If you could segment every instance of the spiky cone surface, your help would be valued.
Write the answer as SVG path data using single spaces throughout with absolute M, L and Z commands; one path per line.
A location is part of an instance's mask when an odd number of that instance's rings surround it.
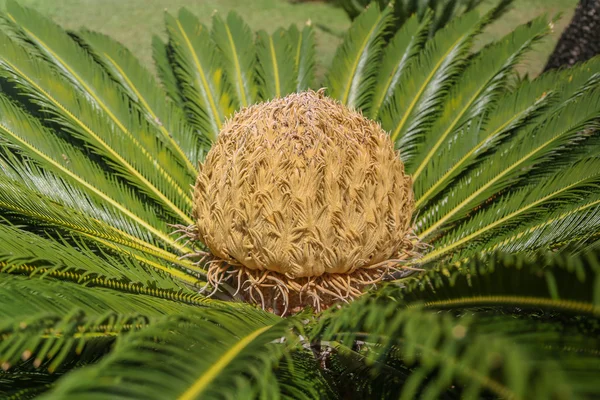
M 411 220 L 414 204 L 411 178 L 407 175 L 389 137 L 378 124 L 324 96 L 322 92 L 307 91 L 249 107 L 240 111 L 224 126 L 201 168 L 195 188 L 195 216 L 197 237 L 210 251 L 209 282 L 216 286 L 224 279 L 230 279 L 244 296 L 280 313 L 289 307 L 298 309 L 307 303 L 321 309 L 340 299 L 345 300 L 360 295 L 362 287 L 379 282 L 398 260 L 406 259 L 412 253 Z

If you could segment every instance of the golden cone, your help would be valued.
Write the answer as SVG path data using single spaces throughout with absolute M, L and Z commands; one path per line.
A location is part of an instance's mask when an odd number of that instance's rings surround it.
M 414 204 L 411 178 L 404 173 L 404 166 L 394 149 L 388 134 L 376 123 L 324 96 L 321 92 L 308 91 L 245 108 L 233 116 L 224 127 L 202 166 L 196 183 L 194 212 L 197 238 L 207 246 L 213 259 L 245 269 L 252 277 L 268 271 L 289 281 L 304 278 L 309 281 L 315 277 L 351 275 L 363 269 L 371 269 L 399 256 L 410 244 L 411 220 Z

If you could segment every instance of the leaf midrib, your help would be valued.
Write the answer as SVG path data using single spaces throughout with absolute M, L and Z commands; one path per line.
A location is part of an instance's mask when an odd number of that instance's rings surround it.
M 238 79 L 238 86 L 240 89 L 239 91 L 241 98 L 240 97 L 242 107 L 248 107 L 248 101 L 246 97 L 244 81 L 242 76 L 241 67 L 238 56 L 237 52 L 237 48 L 229 27 L 228 23 L 224 21 L 223 24 L 225 28 L 230 46 L 233 56 L 237 79 Z
M 217 133 L 221 130 L 222 126 L 219 113 L 210 88 L 200 61 L 190 40 L 185 30 L 178 19 L 176 19 L 176 23 L 181 34 L 192 56 L 195 65 L 200 77 L 202 87 L 203 87 L 213 115 L 213 120 L 215 123 L 217 129 Z M 216 136 L 216 134 L 214 134 L 213 140 Z
M 239 353 L 245 349 L 249 344 L 264 332 L 273 327 L 273 325 L 269 325 L 260 328 L 252 332 L 238 341 L 236 344 L 227 351 L 217 360 L 195 381 L 193 385 L 180 396 L 178 400 L 191 400 L 199 398 L 200 395 L 217 376 L 217 375 L 231 363 Z

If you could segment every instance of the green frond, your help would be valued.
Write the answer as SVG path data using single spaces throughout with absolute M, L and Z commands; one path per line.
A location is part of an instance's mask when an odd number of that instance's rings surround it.
M 362 13 L 365 7 L 375 4 L 382 8 L 393 2 L 394 30 L 404 27 L 407 22 L 410 18 L 415 17 L 420 21 L 424 20 L 427 13 L 431 13 L 433 23 L 428 26 L 427 32 L 429 36 L 433 36 L 437 30 L 441 29 L 451 21 L 472 10 L 479 6 L 484 0 L 422 0 L 418 1 L 412 0 L 397 0 L 392 2 L 388 0 L 337 0 L 337 4 L 343 8 L 351 19 L 354 19 Z M 512 0 L 502 2 L 502 8 L 497 11 L 500 13 L 510 4 Z
M 545 119 L 530 127 L 517 132 L 512 140 L 499 146 L 493 154 L 464 176 L 439 200 L 431 205 L 416 222 L 420 237 L 429 237 L 448 224 L 462 217 L 491 197 L 514 184 L 520 178 L 526 180 L 530 169 L 544 162 L 555 159 L 563 147 L 581 140 L 580 131 L 597 128 L 600 115 L 600 92 L 590 89 L 598 84 L 594 81 L 586 92 L 575 96 L 547 115 Z M 545 164 L 544 173 L 549 174 L 564 166 L 561 163 Z
M 17 269 L 21 264 L 42 267 L 47 271 L 57 269 L 64 272 L 72 270 L 82 272 L 78 275 L 94 274 L 99 277 L 122 280 L 135 283 L 143 283 L 154 281 L 167 288 L 178 289 L 184 286 L 177 281 L 192 278 L 190 284 L 196 282 L 197 280 L 165 263 L 158 269 L 137 262 L 127 253 L 112 257 L 105 254 L 102 258 L 86 247 L 82 241 L 77 242 L 65 243 L 63 238 L 46 238 L 24 230 L 19 227 L 0 223 L 0 237 L 2 241 L 0 245 L 0 270 L 8 273 L 15 269 L 16 273 L 28 272 L 29 269 Z M 37 273 L 34 268 L 31 273 Z
M 157 217 L 155 210 L 145 204 L 132 193 L 131 189 L 125 186 L 114 177 L 110 177 L 83 153 L 60 139 L 35 119 L 16 106 L 2 95 L 0 95 L 0 134 L 3 140 L 15 149 L 34 160 L 43 168 L 52 172 L 76 186 L 78 190 L 94 199 L 98 203 L 108 207 L 161 240 L 175 248 L 181 248 L 169 234 L 169 230 L 165 221 Z M 13 157 L 13 169 L 22 170 Z M 113 225 L 116 221 L 104 219 L 109 225 Z M 141 239 L 149 240 L 146 236 L 142 234 Z M 130 230 L 130 234 L 136 235 L 135 230 Z M 123 228 L 120 223 L 116 228 Z
M 373 119 L 379 119 L 380 110 L 388 105 L 391 100 L 393 94 L 404 75 L 409 71 L 410 66 L 414 63 L 416 58 L 423 48 L 428 35 L 428 28 L 431 21 L 430 15 L 426 16 L 421 22 L 416 15 L 413 15 L 394 36 L 384 50 L 383 57 L 381 62 L 371 103 L 369 107 L 368 115 Z
M 112 396 L 158 399 L 173 398 L 187 399 L 225 397 L 238 398 L 278 398 L 279 392 L 274 384 L 273 368 L 281 357 L 282 351 L 294 343 L 285 344 L 291 322 L 260 311 L 247 308 L 234 311 L 203 309 L 185 315 L 165 318 L 144 330 L 133 332 L 117 343 L 112 353 L 95 365 L 70 374 L 54 388 L 48 397 L 79 398 L 99 392 Z
M 7 400 L 23 400 L 32 399 L 52 388 L 56 380 L 60 378 L 62 374 L 55 374 L 35 372 L 19 372 L 14 373 L 8 372 L 0 372 L 0 396 Z
M 233 111 L 228 94 L 225 89 L 221 54 L 217 50 L 217 46 L 211 37 L 210 31 L 192 13 L 185 9 L 180 9 L 177 19 L 166 12 L 165 17 L 171 55 L 171 60 L 185 106 L 192 125 L 203 135 L 211 141 L 215 140 L 225 120 Z
M 259 93 L 262 100 L 269 100 L 275 98 L 284 96 L 295 91 L 297 85 L 295 57 L 288 32 L 284 28 L 280 28 L 270 35 L 262 30 L 258 32 L 257 41 L 258 70 L 259 86 Z
M 274 398 L 304 399 L 308 400 L 317 399 L 339 399 L 339 396 L 326 378 L 326 372 L 321 370 L 320 366 L 313 352 L 306 350 L 294 349 L 288 354 L 284 354 L 280 362 L 276 367 L 275 374 L 277 381 L 272 383 L 274 387 L 278 387 L 279 393 L 274 390 L 273 395 Z
M 256 49 L 253 38 L 254 34 L 249 27 L 237 13 L 229 12 L 225 21 L 217 13 L 212 19 L 212 37 L 220 52 L 226 80 L 230 88 L 236 109 L 254 104 L 258 98 L 258 88 L 256 80 Z
M 297 78 L 296 92 L 300 92 L 311 88 L 314 80 L 316 59 L 315 36 L 313 27 L 308 22 L 300 32 L 294 24 L 288 30 L 288 34 L 290 38 L 290 43 L 294 54 L 295 74 Z
M 424 50 L 398 84 L 387 106 L 381 109 L 380 115 L 382 127 L 390 133 L 392 139 L 402 151 L 402 159 L 409 165 L 415 151 L 416 144 L 420 138 L 428 129 L 438 114 L 443 100 L 454 81 L 466 62 L 475 35 L 479 33 L 482 28 L 482 23 L 477 12 L 471 12 L 452 22 L 443 29 L 439 31 L 433 39 L 427 42 Z
M 364 397 L 412 399 L 417 398 L 432 399 L 441 398 L 445 395 L 468 399 L 487 398 L 534 398 L 538 399 L 569 398 L 579 395 L 577 381 L 585 381 L 572 369 L 553 359 L 550 355 L 534 353 L 536 346 L 516 341 L 511 334 L 500 329 L 493 332 L 480 331 L 479 327 L 487 321 L 467 316 L 456 318 L 447 313 L 429 312 L 418 308 L 406 310 L 399 309 L 397 304 L 366 299 L 325 315 L 322 322 L 313 334 L 334 348 L 342 355 L 347 354 L 347 348 L 356 349 L 363 358 L 354 357 L 355 362 L 364 364 L 358 380 L 343 376 L 351 394 L 354 387 L 361 389 Z
M 596 283 L 600 273 L 600 252 L 595 249 L 584 254 L 575 255 L 567 253 L 544 253 L 533 256 L 502 254 L 481 258 L 476 257 L 461 265 L 443 264 L 434 266 L 433 269 L 415 277 L 397 281 L 399 287 L 387 286 L 381 293 L 382 298 L 393 299 L 404 307 L 423 307 L 437 309 L 460 309 L 482 307 L 517 307 L 521 309 L 536 309 L 555 310 L 566 314 L 600 316 L 600 289 Z
M 374 4 L 355 20 L 345 36 L 343 43 L 339 46 L 333 59 L 327 78 L 328 95 L 353 109 L 364 109 L 369 107 L 376 82 L 378 62 L 382 53 L 384 42 L 384 36 L 391 23 L 391 7 L 386 7 L 380 11 L 379 7 Z
M 419 193 L 415 205 L 418 209 L 423 210 L 428 202 L 449 186 L 454 180 L 471 167 L 478 161 L 488 157 L 496 146 L 519 130 L 536 122 L 557 100 L 559 96 L 556 92 L 550 91 L 548 85 L 540 85 L 538 81 L 531 82 L 527 81 L 514 91 L 503 95 L 498 100 L 498 105 L 490 114 L 463 127 L 459 134 L 454 136 L 454 142 L 451 148 L 441 151 L 435 161 L 436 165 L 429 168 L 434 171 L 427 171 L 425 178 L 432 183 L 426 188 L 419 184 Z M 459 160 L 457 153 L 462 154 Z
M 191 178 L 169 154 L 167 148 L 156 138 L 162 136 L 155 128 L 130 110 L 129 102 L 125 95 L 85 51 L 60 27 L 32 10 L 23 8 L 13 1 L 8 1 L 8 19 L 14 22 L 12 28 L 35 46 L 35 50 L 28 54 L 13 44 L 2 47 L 1 58 L 9 78 L 17 81 L 18 85 L 44 109 L 54 115 L 54 121 L 64 125 L 67 130 L 85 142 L 135 185 L 183 220 L 187 219 L 187 207 L 191 206 L 188 187 Z
M 433 169 L 433 177 L 429 179 L 429 171 L 426 179 L 434 182 L 426 189 L 417 189 L 423 186 L 417 182 L 414 189 L 423 194 L 417 194 L 416 205 L 422 215 L 427 202 L 441 192 L 462 173 L 479 161 L 489 156 L 498 144 L 535 123 L 541 121 L 572 98 L 576 97 L 575 93 L 582 89 L 600 65 L 597 60 L 571 69 L 544 74 L 533 81 L 525 81 L 512 92 L 501 96 L 498 100 L 498 106 L 486 116 L 480 120 L 476 120 L 464 127 L 460 133 L 453 136 L 453 145 L 439 153 L 428 169 Z M 436 166 L 447 166 L 442 169 Z M 462 154 L 459 160 L 457 154 Z
M 6 165 L 2 165 L 5 175 L 0 175 L 0 207 L 5 217 L 10 216 L 18 220 L 22 228 L 29 227 L 33 230 L 50 228 L 66 234 L 76 234 L 102 244 L 106 241 L 143 252 L 169 262 L 190 268 L 190 263 L 179 260 L 176 255 L 157 246 L 152 238 L 141 228 L 117 213 L 112 212 L 104 206 L 64 181 L 49 173 L 42 173 L 32 165 L 16 170 Z
M 454 137 L 461 134 L 460 130 L 470 123 L 477 123 L 479 119 L 488 115 L 494 107 L 498 99 L 505 91 L 508 81 L 513 75 L 513 68 L 528 50 L 549 32 L 550 27 L 545 18 L 540 18 L 520 27 L 497 43 L 482 50 L 469 64 L 442 104 L 442 112 L 426 134 L 422 135 L 422 140 L 415 148 L 416 155 L 411 162 L 416 197 L 420 203 L 429 200 L 423 195 L 452 164 L 459 160 L 467 148 L 458 146 Z M 447 160 L 438 156 L 443 151 L 451 154 L 455 159 Z M 477 133 L 467 129 L 462 135 Z M 472 142 L 473 139 L 465 137 L 464 142 Z M 448 164 L 440 164 L 441 160 L 448 161 Z
M 172 101 L 175 106 L 182 110 L 185 108 L 184 103 L 173 68 L 172 60 L 172 50 L 161 38 L 156 35 L 153 35 L 152 40 L 152 52 L 153 60 L 157 70 L 157 74 L 164 89 L 170 101 Z M 207 137 L 204 135 L 198 135 L 203 138 Z
M 525 222 L 532 225 L 547 222 L 548 213 L 562 205 L 572 206 L 576 201 L 600 195 L 600 159 L 593 158 L 581 161 L 566 168 L 556 174 L 517 191 L 513 191 L 503 196 L 497 197 L 492 205 L 473 215 L 467 220 L 448 232 L 439 240 L 433 241 L 434 248 L 418 261 L 424 263 L 446 255 L 455 253 L 464 247 L 468 247 L 471 252 L 481 246 L 487 246 L 489 240 L 511 230 Z M 455 255 L 456 259 L 463 255 Z
M 445 26 L 454 19 L 459 17 L 464 14 L 473 10 L 485 0 L 431 0 L 415 2 L 408 0 L 400 0 L 395 3 L 395 14 L 398 19 L 397 23 L 401 23 L 414 13 L 422 19 L 429 8 L 434 10 L 432 22 L 430 28 L 430 37 L 434 35 L 437 31 Z M 496 13 L 500 15 L 513 0 L 496 1 L 492 4 L 498 4 Z
M 112 78 L 118 82 L 128 95 L 132 102 L 146 119 L 151 124 L 162 134 L 161 141 L 165 143 L 178 163 L 184 165 L 192 183 L 197 174 L 197 163 L 200 158 L 200 151 L 197 142 L 203 138 L 195 134 L 185 120 L 183 113 L 166 100 L 164 91 L 160 88 L 153 75 L 145 68 L 139 62 L 127 48 L 108 36 L 94 32 L 85 30 L 78 33 L 78 37 L 86 44 L 93 55 L 103 66 Z
M 97 316 L 104 315 L 110 311 L 126 315 L 144 315 L 149 316 L 176 315 L 198 307 L 177 301 L 165 301 L 167 296 L 155 296 L 150 293 L 142 293 L 101 287 L 87 287 L 81 284 L 41 276 L 37 278 L 12 274 L 0 273 L 0 289 L 3 295 L 0 299 L 0 315 L 3 319 L 8 318 L 50 314 L 65 315 L 76 309 L 80 309 L 90 316 Z
M 51 315 L 20 316 L 3 320 L 0 326 L 0 363 L 5 371 L 14 375 L 19 371 L 25 372 L 36 371 L 47 371 L 53 374 L 95 361 L 104 355 L 117 338 L 133 331 L 146 328 L 151 321 L 144 316 L 122 315 L 110 312 L 89 318 L 82 312 L 77 309 L 65 315 Z M 0 381 L 4 374 L 0 373 Z
M 544 215 L 543 219 L 536 218 L 510 230 L 503 234 L 495 236 L 482 245 L 473 250 L 469 249 L 459 254 L 463 257 L 469 257 L 476 253 L 484 255 L 496 251 L 500 251 L 512 253 L 530 252 L 535 250 L 562 247 L 570 243 L 585 242 L 589 239 L 597 238 L 600 233 L 600 193 L 592 196 L 587 196 L 579 201 L 569 201 L 552 212 Z

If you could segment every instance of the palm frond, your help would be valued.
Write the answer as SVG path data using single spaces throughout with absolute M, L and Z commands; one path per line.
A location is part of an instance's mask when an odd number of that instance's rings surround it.
M 228 84 L 229 84 L 236 109 L 254 104 L 257 100 L 258 92 L 258 88 L 256 80 L 256 50 L 253 38 L 253 33 L 248 26 L 238 14 L 234 12 L 230 12 L 224 21 L 217 13 L 213 18 L 212 37 L 216 44 L 221 54 L 222 64 Z
M 280 319 L 267 313 L 249 308 L 233 311 L 227 310 L 201 310 L 182 316 L 164 318 L 146 329 L 130 334 L 118 343 L 111 354 L 95 365 L 71 374 L 60 382 L 49 395 L 64 398 L 80 398 L 92 393 L 100 391 L 110 396 L 154 398 L 160 399 L 177 397 L 183 399 L 224 397 L 241 398 L 252 397 L 276 398 L 278 391 L 273 385 L 273 367 L 281 357 L 281 353 L 286 345 L 275 342 L 285 341 L 292 321 Z
M 474 165 L 491 154 L 498 144 L 505 140 L 509 140 L 514 133 L 534 123 L 558 101 L 559 94 L 550 90 L 548 86 L 534 82 L 527 81 L 521 85 L 515 91 L 505 94 L 498 99 L 498 106 L 489 115 L 478 120 L 474 120 L 453 137 L 455 141 L 451 148 L 445 149 L 438 153 L 436 165 L 448 167 L 444 172 L 442 168 L 431 168 L 435 171 L 427 171 L 425 179 L 432 182 L 426 189 L 420 183 L 415 205 L 420 210 L 426 209 L 428 203 L 451 184 L 458 177 Z M 455 152 L 463 154 L 459 160 Z
M 147 293 L 124 290 L 127 285 L 121 290 L 100 286 L 96 287 L 87 287 L 81 284 L 41 276 L 37 279 L 27 276 L 23 276 L 14 274 L 0 273 L 0 288 L 3 294 L 0 298 L 0 314 L 3 318 L 8 318 L 50 314 L 65 315 L 78 308 L 90 316 L 104 315 L 109 311 L 126 315 L 138 315 L 157 316 L 170 314 L 175 315 L 194 309 L 194 306 L 177 301 L 175 296 L 172 301 L 164 301 L 169 298 L 157 290 L 155 295 L 151 289 Z
M 416 222 L 420 235 L 427 238 L 446 224 L 465 216 L 474 208 L 495 194 L 515 184 L 519 178 L 526 179 L 531 168 L 542 163 L 556 158 L 564 147 L 575 142 L 582 144 L 580 132 L 597 127 L 600 116 L 600 92 L 592 89 L 598 86 L 597 79 L 593 76 L 586 86 L 587 90 L 581 93 L 576 93 L 572 98 L 550 113 L 546 118 L 535 125 L 521 131 L 510 141 L 498 147 L 494 153 L 466 175 L 426 211 Z M 545 165 L 545 173 L 549 174 L 564 166 L 560 163 Z
M 109 242 L 113 244 L 115 248 L 127 254 L 134 250 L 156 257 L 173 264 L 188 268 L 195 269 L 191 264 L 181 260 L 175 255 L 155 245 L 152 239 L 140 239 L 145 233 L 118 214 L 112 213 L 86 197 L 82 193 L 66 183 L 47 173 L 35 173 L 22 169 L 18 180 L 0 174 L 0 207 L 5 217 L 11 216 L 20 223 L 21 229 L 29 228 L 33 231 L 49 229 L 68 235 L 78 234 L 81 239 L 87 239 L 102 244 Z M 112 224 L 105 223 L 108 219 Z
M 85 142 L 135 185 L 181 218 L 187 219 L 186 207 L 192 206 L 188 191 L 190 178 L 168 153 L 167 148 L 156 138 L 162 135 L 135 112 L 131 112 L 125 95 L 94 61 L 62 28 L 31 10 L 23 8 L 11 0 L 8 4 L 8 20 L 13 21 L 12 29 L 32 44 L 33 56 L 12 44 L 3 47 L 0 55 L 9 79 L 13 79 L 40 106 L 54 116 L 54 121 L 65 126 L 67 130 Z
M 162 134 L 161 140 L 168 146 L 177 162 L 184 165 L 192 180 L 197 174 L 197 162 L 200 158 L 200 151 L 197 142 L 203 138 L 194 134 L 191 127 L 187 123 L 182 112 L 166 100 L 165 94 L 149 71 L 143 67 L 128 49 L 108 36 L 95 32 L 85 30 L 77 33 L 77 37 L 84 42 L 95 58 L 101 63 L 112 78 L 119 83 L 128 95 L 132 102 L 152 125 Z
M 545 253 L 529 255 L 494 254 L 485 258 L 476 257 L 456 267 L 451 264 L 441 264 L 417 277 L 398 281 L 399 287 L 389 286 L 383 290 L 381 295 L 389 299 L 395 299 L 405 307 L 421 306 L 434 309 L 458 309 L 486 307 L 555 310 L 567 314 L 596 316 L 600 315 L 600 291 L 595 283 L 600 273 L 599 264 L 600 253 L 596 249 L 584 254 L 576 255 L 568 253 Z
M 145 316 L 121 315 L 111 312 L 89 318 L 82 311 L 76 310 L 64 315 L 54 315 L 50 314 L 30 316 L 22 315 L 14 318 L 4 319 L 0 326 L 0 362 L 6 371 L 14 375 L 18 372 L 29 372 L 46 370 L 51 373 L 60 373 L 62 369 L 68 370 L 70 367 L 83 365 L 96 361 L 108 351 L 110 345 L 119 337 L 125 335 L 129 332 L 146 328 L 151 321 Z M 4 374 L 0 373 L 0 381 Z
M 297 77 L 296 91 L 300 92 L 309 89 L 314 81 L 316 58 L 315 41 L 314 30 L 308 22 L 300 32 L 294 24 L 288 30 L 288 34 L 290 38 L 290 43 L 294 54 L 295 74 Z
M 164 288 L 177 289 L 183 287 L 179 279 L 191 285 L 197 282 L 192 276 L 185 274 L 166 263 L 160 264 L 139 263 L 131 256 L 131 252 L 110 257 L 106 253 L 101 256 L 86 247 L 85 243 L 76 240 L 68 242 L 62 237 L 57 238 L 43 237 L 16 227 L 12 225 L 0 224 L 0 236 L 2 240 L 0 247 L 0 270 L 6 273 L 45 274 L 55 271 L 66 272 L 72 271 L 77 272 L 72 278 L 67 275 L 63 275 L 71 280 L 80 279 L 83 284 L 89 278 L 101 278 L 105 280 L 114 280 L 137 283 L 145 283 L 151 280 L 161 284 Z
M 358 386 L 365 397 L 397 397 L 401 399 L 424 398 L 441 398 L 445 395 L 465 399 L 490 398 L 526 398 L 549 399 L 559 397 L 567 398 L 581 394 L 578 382 L 585 381 L 574 366 L 561 364 L 545 353 L 543 357 L 534 351 L 537 345 L 516 341 L 512 334 L 501 329 L 491 332 L 478 328 L 487 324 L 485 320 L 474 318 L 470 315 L 456 318 L 446 313 L 428 312 L 418 308 L 403 310 L 391 301 L 381 302 L 368 300 L 355 302 L 339 311 L 326 316 L 314 334 L 342 355 L 348 355 L 347 349 L 357 349 L 359 357 L 354 357 L 355 362 L 364 364 L 357 380 L 351 376 L 341 377 L 351 389 Z
M 513 76 L 513 69 L 525 52 L 529 49 L 549 32 L 549 25 L 544 18 L 538 18 L 529 24 L 519 27 L 507 37 L 481 51 L 468 66 L 443 103 L 443 111 L 426 135 L 422 135 L 422 140 L 415 149 L 416 155 L 412 161 L 413 179 L 415 183 L 415 196 L 421 203 L 429 200 L 422 195 L 436 182 L 437 177 L 444 172 L 463 155 L 464 148 L 456 145 L 454 137 L 459 134 L 459 130 L 469 123 L 477 123 L 478 119 L 489 114 L 507 85 L 508 81 Z M 457 159 L 448 160 L 449 164 L 441 164 L 439 154 L 443 150 L 451 154 Z M 466 142 L 473 141 L 465 138 Z M 473 133 L 468 130 L 464 133 Z
M 159 37 L 153 34 L 152 41 L 152 52 L 153 60 L 156 66 L 158 76 L 163 87 L 168 97 L 178 109 L 184 110 L 185 108 L 184 104 L 178 84 L 177 78 L 173 69 L 172 58 L 172 49 Z M 200 137 L 205 138 L 207 136 L 200 135 Z
M 39 165 L 75 185 L 78 189 L 98 202 L 112 209 L 146 230 L 156 237 L 175 248 L 181 248 L 169 234 L 165 221 L 157 217 L 156 212 L 133 194 L 130 189 L 113 177 L 108 177 L 106 173 L 83 153 L 60 139 L 35 119 L 16 106 L 2 95 L 0 95 L 0 133 L 3 140 L 15 149 L 39 163 Z M 109 225 L 113 225 L 116 221 L 110 220 L 105 220 Z M 117 228 L 123 228 L 122 224 L 117 222 Z M 130 229 L 129 233 L 135 235 L 136 231 Z M 146 238 L 142 234 L 141 239 Z
M 337 50 L 327 77 L 327 86 L 329 90 L 329 96 L 336 99 L 351 108 L 358 109 L 368 108 L 370 103 L 376 81 L 377 71 L 377 63 L 382 53 L 384 42 L 384 35 L 391 24 L 391 7 L 386 7 L 380 11 L 379 7 L 375 3 L 353 22 L 346 35 L 342 44 Z
M 216 138 L 226 117 L 234 111 L 224 84 L 221 57 L 207 27 L 200 23 L 196 16 L 185 9 L 180 9 L 177 19 L 166 12 L 165 17 L 171 55 L 171 60 L 185 106 L 192 125 L 203 135 L 212 141 Z
M 498 106 L 486 117 L 468 124 L 459 134 L 454 136 L 454 142 L 452 146 L 438 154 L 434 162 L 438 165 L 449 166 L 444 172 L 442 168 L 434 168 L 435 176 L 431 181 L 435 181 L 422 195 L 417 195 L 416 206 L 422 212 L 428 201 L 437 195 L 462 173 L 479 161 L 490 155 L 499 143 L 508 139 L 532 124 L 540 121 L 566 102 L 570 101 L 592 76 L 598 65 L 598 59 L 572 69 L 545 74 L 532 81 L 527 80 L 522 83 L 512 92 L 504 95 L 498 99 Z M 460 160 L 455 154 L 462 154 Z
M 297 79 L 295 57 L 288 32 L 282 28 L 280 28 L 270 35 L 264 31 L 259 31 L 257 36 L 258 76 L 260 82 L 259 93 L 262 100 L 269 100 L 275 98 L 284 96 L 295 91 L 297 84 Z
M 22 372 L 20 371 L 16 373 L 6 372 L 0 372 L 0 395 L 7 400 L 23 400 L 32 399 L 49 390 L 62 375 L 60 374 L 44 372 Z
M 559 206 L 565 204 L 572 206 L 575 202 L 595 196 L 600 195 L 600 160 L 593 158 L 579 162 L 536 184 L 530 185 L 518 191 L 514 191 L 495 199 L 494 204 L 476 214 L 472 215 L 468 220 L 448 232 L 439 240 L 433 242 L 435 248 L 421 258 L 419 262 L 425 263 L 448 254 L 456 252 L 463 247 L 469 247 L 469 251 L 473 251 L 477 246 L 486 246 L 490 238 L 495 238 L 505 232 L 509 232 L 515 227 L 525 222 L 531 224 L 547 222 L 547 214 Z M 462 257 L 460 254 L 454 257 Z
M 456 20 L 438 32 L 432 40 L 428 41 L 423 52 L 412 65 L 410 72 L 401 79 L 388 105 L 380 111 L 382 127 L 390 133 L 392 139 L 402 151 L 402 157 L 408 168 L 415 151 L 416 144 L 422 135 L 428 130 L 441 107 L 442 101 L 465 63 L 474 37 L 479 33 L 482 27 L 482 23 L 476 12 L 471 12 Z
M 380 65 L 372 100 L 369 105 L 368 115 L 373 119 L 378 119 L 381 109 L 386 107 L 392 99 L 392 96 L 403 76 L 409 71 L 410 66 L 414 63 L 417 56 L 422 50 L 428 35 L 428 29 L 431 19 L 429 15 L 423 18 L 421 23 L 415 14 L 412 18 L 408 19 L 399 31 L 394 36 L 384 50 L 383 57 Z
M 573 243 L 585 243 L 600 236 L 600 195 L 596 195 L 588 196 L 579 201 L 570 201 L 559 207 L 554 211 L 545 215 L 544 219 L 536 218 L 505 233 L 492 237 L 484 245 L 461 252 L 460 257 L 472 257 L 474 252 L 483 255 L 498 251 L 513 253 L 531 252 L 539 249 L 558 248 Z

